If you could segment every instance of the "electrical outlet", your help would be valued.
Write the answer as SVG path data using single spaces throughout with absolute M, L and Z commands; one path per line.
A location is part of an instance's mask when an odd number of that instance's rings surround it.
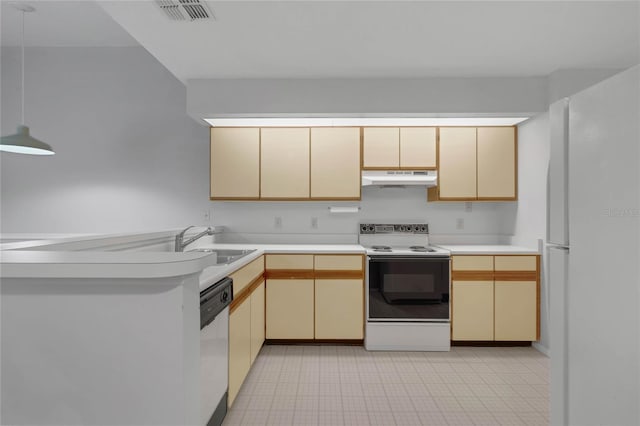
M 464 219 L 462 218 L 457 218 L 456 221 L 456 229 L 460 230 L 464 229 Z
M 318 228 L 318 218 L 316 217 L 312 217 L 311 220 L 311 228 L 316 229 Z
M 472 203 L 470 202 L 465 202 L 464 209 L 465 212 L 472 212 Z
M 282 228 L 282 218 L 280 217 L 275 217 L 274 220 L 274 227 L 278 229 Z
M 204 223 L 211 223 L 211 211 L 208 209 L 202 211 L 202 217 L 204 221 Z

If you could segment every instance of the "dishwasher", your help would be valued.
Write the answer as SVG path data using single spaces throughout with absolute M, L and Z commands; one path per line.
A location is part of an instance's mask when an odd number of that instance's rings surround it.
M 201 424 L 208 426 L 220 426 L 227 412 L 228 384 L 229 315 L 229 305 L 233 298 L 232 285 L 234 281 L 230 278 L 226 277 L 200 293 L 200 384 L 201 406 Z

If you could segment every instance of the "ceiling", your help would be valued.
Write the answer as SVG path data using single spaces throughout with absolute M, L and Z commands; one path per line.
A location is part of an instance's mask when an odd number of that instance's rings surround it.
M 640 44 L 639 22 L 640 18 L 639 1 L 605 1 L 349 1 L 207 1 L 217 20 L 186 22 L 169 21 L 159 10 L 154 2 L 100 1 L 105 10 L 162 63 L 182 81 L 194 78 L 245 78 L 424 77 L 545 76 L 559 69 L 584 68 L 625 68 L 639 62 Z
M 67 47 L 84 47 L 107 46 L 121 47 L 126 46 L 139 46 L 138 42 L 116 22 L 94 1 L 41 1 L 19 1 L 28 4 L 36 8 L 35 12 L 25 14 L 25 46 Z M 15 9 L 8 0 L 0 0 L 0 38 L 2 46 L 19 46 L 21 30 L 21 12 Z
M 143 46 L 183 82 L 193 78 L 243 78 L 422 77 L 545 76 L 559 69 L 586 68 L 624 68 L 640 62 L 640 10 L 638 1 L 355 1 L 207 1 L 216 20 L 188 22 L 171 22 L 152 0 L 138 1 L 69 1 L 27 1 L 38 10 L 26 16 L 26 46 Z M 0 0 L 2 46 L 19 45 L 20 15 L 6 0 Z

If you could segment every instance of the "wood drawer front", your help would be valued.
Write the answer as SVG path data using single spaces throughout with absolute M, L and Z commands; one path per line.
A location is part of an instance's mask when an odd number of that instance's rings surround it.
M 314 255 L 310 254 L 308 255 L 289 254 L 285 255 L 266 255 L 266 270 L 313 270 L 314 266 Z
M 494 267 L 494 256 L 461 256 L 457 255 L 452 257 L 452 270 L 457 271 L 493 271 Z
M 233 293 L 234 297 L 238 295 L 250 284 L 258 277 L 262 275 L 264 271 L 264 257 L 260 255 L 260 257 L 251 262 L 239 270 L 229 275 L 233 280 Z
M 537 271 L 537 256 L 508 255 L 506 256 L 495 256 L 495 271 Z
M 363 259 L 362 255 L 315 255 L 315 270 L 340 270 L 361 271 L 363 268 Z

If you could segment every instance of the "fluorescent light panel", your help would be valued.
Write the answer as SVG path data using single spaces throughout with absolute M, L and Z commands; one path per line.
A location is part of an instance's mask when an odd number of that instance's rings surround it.
M 296 117 L 294 118 L 210 118 L 204 119 L 208 124 L 214 127 L 321 127 L 344 126 L 505 126 L 516 125 L 530 117 L 458 117 L 426 118 L 385 118 L 381 117 L 359 118 L 352 118 Z

